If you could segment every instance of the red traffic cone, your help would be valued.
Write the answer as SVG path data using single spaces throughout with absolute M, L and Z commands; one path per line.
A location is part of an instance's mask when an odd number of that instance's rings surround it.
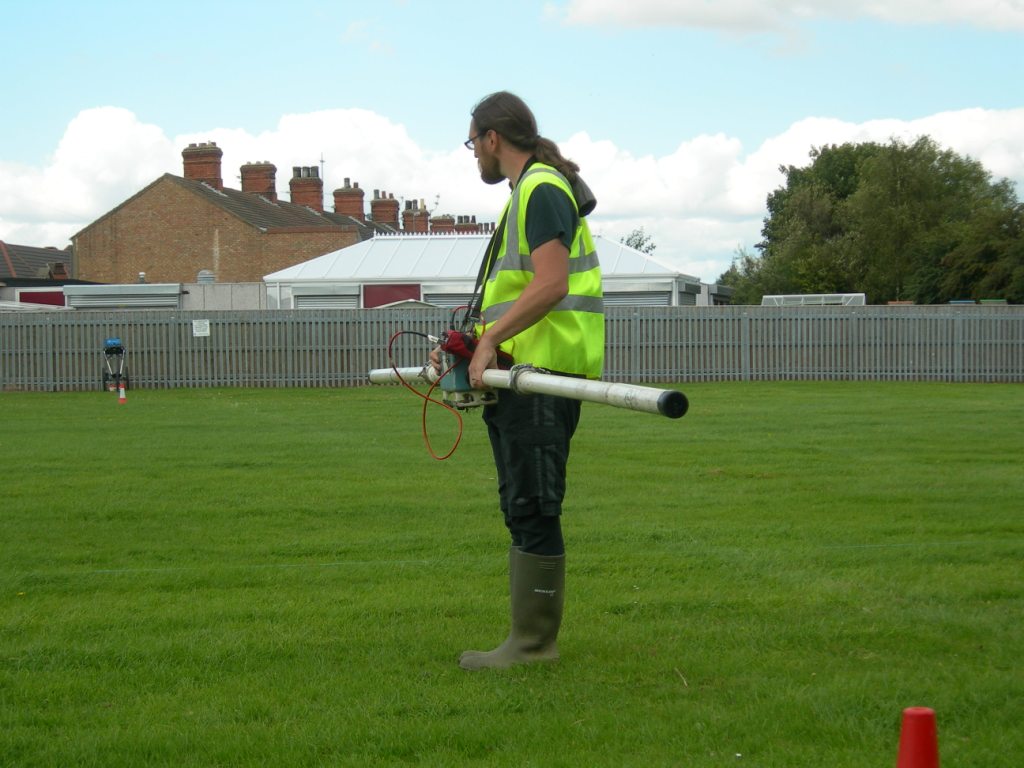
M 929 707 L 910 707 L 903 710 L 902 724 L 896 768 L 939 768 L 939 760 L 935 712 Z

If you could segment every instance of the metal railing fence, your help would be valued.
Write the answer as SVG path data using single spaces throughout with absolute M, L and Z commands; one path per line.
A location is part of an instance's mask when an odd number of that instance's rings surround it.
M 1024 306 L 929 306 L 925 307 L 608 307 L 606 315 L 606 379 L 610 381 L 657 382 L 824 379 L 974 382 L 1024 382 Z M 401 330 L 435 334 L 448 326 L 448 310 L 398 308 L 366 310 L 137 311 L 0 312 L 0 390 L 71 391 L 101 387 L 105 338 L 121 337 L 132 388 L 216 387 L 345 387 L 365 384 L 367 370 L 388 366 L 387 348 L 392 335 Z M 402 367 L 422 364 L 430 344 L 419 336 L 403 335 L 394 342 L 395 362 Z

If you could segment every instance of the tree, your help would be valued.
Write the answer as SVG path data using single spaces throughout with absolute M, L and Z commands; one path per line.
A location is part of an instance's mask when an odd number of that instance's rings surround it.
M 775 293 L 823 293 L 854 292 L 859 270 L 856 236 L 850 232 L 848 202 L 859 186 L 859 169 L 864 162 L 881 151 L 879 144 L 867 143 L 815 148 L 811 151 L 812 164 L 808 168 L 781 167 L 780 171 L 786 176 L 786 186 L 770 193 L 767 203 L 769 214 L 762 230 L 763 241 L 757 247 L 762 253 L 763 268 L 773 275 L 767 286 Z
M 1009 182 L 992 183 L 990 175 L 980 163 L 940 148 L 926 136 L 909 145 L 895 141 L 862 166 L 860 185 L 850 201 L 852 219 L 858 226 L 866 268 L 863 282 L 865 292 L 880 299 L 908 299 L 920 303 L 944 302 L 952 299 L 975 298 L 975 288 L 1006 250 L 1009 243 L 998 236 L 999 224 L 1017 204 Z M 954 275 L 948 272 L 955 265 Z
M 657 247 L 650 236 L 646 234 L 643 226 L 633 230 L 629 235 L 619 241 L 620 242 L 643 253 L 651 255 Z
M 756 256 L 751 254 L 744 248 L 740 247 L 736 250 L 730 268 L 718 277 L 717 283 L 735 288 L 731 300 L 735 304 L 759 304 L 763 295 L 774 293 L 774 291 L 765 289 L 763 282 L 765 275 L 761 269 L 761 264 Z
M 1024 279 L 1024 213 L 1008 180 L 995 183 L 980 163 L 939 147 L 931 138 L 923 137 L 909 145 L 895 138 L 887 144 L 861 143 L 812 149 L 808 167 L 781 167 L 787 183 L 769 195 L 759 258 L 747 254 L 718 280 L 734 287 L 735 296 L 748 296 L 759 290 L 765 293 L 811 293 L 864 292 L 871 303 L 909 299 L 919 303 L 935 303 L 957 298 L 1004 298 L 1017 302 Z
M 975 215 L 976 226 L 962 229 L 952 248 L 943 257 L 939 291 L 950 298 L 964 297 L 975 298 L 1003 298 L 1013 303 L 1024 303 L 1024 205 L 1008 206 L 993 202 L 990 207 L 978 210 Z

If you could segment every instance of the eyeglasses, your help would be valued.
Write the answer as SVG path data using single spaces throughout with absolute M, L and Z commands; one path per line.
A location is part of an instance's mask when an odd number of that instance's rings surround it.
M 486 135 L 490 130 L 484 130 L 466 140 L 463 145 L 469 150 L 473 150 L 475 141 L 480 138 Z

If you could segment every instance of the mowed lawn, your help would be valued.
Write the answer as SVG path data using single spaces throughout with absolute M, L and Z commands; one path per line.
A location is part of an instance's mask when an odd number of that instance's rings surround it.
M 494 473 L 478 412 L 466 414 L 462 443 L 448 462 L 431 459 L 422 443 L 419 401 L 401 388 L 131 391 L 122 406 L 113 393 L 0 393 L 0 764 L 15 766 L 733 766 L 862 768 L 895 764 L 902 708 L 921 704 L 936 709 L 943 766 L 1020 766 L 1024 750 L 1024 390 L 1018 385 L 796 382 L 686 385 L 691 412 L 678 422 L 587 403 L 574 446 L 564 524 L 568 548 L 566 612 L 558 664 L 467 674 L 455 664 L 463 648 L 491 648 L 507 631 L 506 535 L 497 513 Z M 437 452 L 445 452 L 455 437 L 453 417 L 432 409 L 426 422 Z

